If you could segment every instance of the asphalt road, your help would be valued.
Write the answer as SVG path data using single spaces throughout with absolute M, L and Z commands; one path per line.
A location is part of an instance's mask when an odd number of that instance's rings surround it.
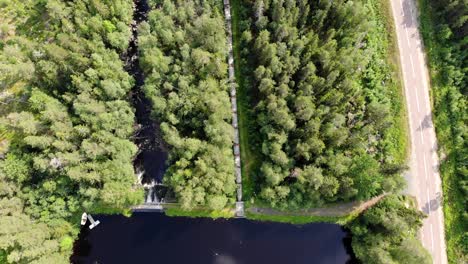
M 424 221 L 420 235 L 423 245 L 431 253 L 434 263 L 447 263 L 446 249 L 444 235 L 444 226 L 443 221 L 441 179 L 438 171 L 439 163 L 437 155 L 437 143 L 432 118 L 431 106 L 429 96 L 429 85 L 427 68 L 425 62 L 422 43 L 418 29 L 417 12 L 414 0 L 391 0 L 396 29 L 408 111 L 411 143 L 410 169 L 406 176 L 408 183 L 407 191 L 416 197 L 420 208 L 429 216 Z

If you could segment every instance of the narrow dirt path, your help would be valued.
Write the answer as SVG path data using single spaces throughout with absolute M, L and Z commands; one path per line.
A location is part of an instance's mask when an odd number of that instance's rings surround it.
M 355 201 L 355 202 L 344 203 L 328 207 L 318 208 L 314 208 L 302 210 L 294 211 L 281 211 L 270 208 L 266 208 L 250 207 L 246 211 L 257 214 L 272 215 L 285 215 L 310 216 L 333 217 L 342 217 L 348 215 L 352 213 L 359 213 L 374 205 L 382 199 L 386 194 L 382 194 L 369 200 L 360 202 Z

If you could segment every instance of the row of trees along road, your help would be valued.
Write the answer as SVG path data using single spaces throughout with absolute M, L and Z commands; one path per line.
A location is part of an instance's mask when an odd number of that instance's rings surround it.
M 232 149 L 234 131 L 230 123 L 231 113 L 227 82 L 227 45 L 222 8 L 222 1 L 155 1 L 147 22 L 141 23 L 139 31 L 140 64 L 146 75 L 144 90 L 152 102 L 155 119 L 161 122 L 161 131 L 166 143 L 170 146 L 169 167 L 163 180 L 172 187 L 183 209 L 189 210 L 199 206 L 206 206 L 211 209 L 221 209 L 235 202 L 234 159 Z
M 0 1 L 1 18 L 0 41 L 0 88 L 2 92 L 13 88 L 23 103 L 15 112 L 11 112 L 1 118 L 1 130 L 15 132 L 9 137 L 10 147 L 5 159 L 0 161 L 0 256 L 10 262 L 33 263 L 68 263 L 73 241 L 77 234 L 80 215 L 85 210 L 96 212 L 122 211 L 130 205 L 141 201 L 142 191 L 134 187 L 135 180 L 132 161 L 137 149 L 130 139 L 133 132 L 134 112 L 127 99 L 127 95 L 135 82 L 124 69 L 119 55 L 125 51 L 131 36 L 132 0 L 88 0 L 66 1 L 59 0 L 41 1 L 26 0 L 22 1 Z
M 259 151 L 264 155 L 258 178 L 260 198 L 272 206 L 291 209 L 316 206 L 329 202 L 367 199 L 384 191 L 391 191 L 401 186 L 403 181 L 399 173 L 402 167 L 387 150 L 389 144 L 386 135 L 393 122 L 390 112 L 390 103 L 386 77 L 378 76 L 378 71 L 370 67 L 376 51 L 369 44 L 369 33 L 374 26 L 364 1 L 309 1 L 258 0 L 250 2 L 249 20 L 243 22 L 247 27 L 241 38 L 245 48 L 243 52 L 250 62 L 253 74 L 253 84 L 257 92 L 255 109 L 260 137 Z
M 431 70 L 433 93 L 435 125 L 442 161 L 440 169 L 443 181 L 444 201 L 444 212 L 446 228 L 447 247 L 449 262 L 468 262 L 468 139 L 468 117 L 467 113 L 468 77 L 468 6 L 467 0 L 425 0 L 420 2 L 421 12 L 422 32 Z
M 401 196 L 393 195 L 388 195 L 372 207 L 367 210 L 346 226 L 350 229 L 352 236 L 352 244 L 353 252 L 362 263 L 371 264 L 389 263 L 422 264 L 429 264 L 433 262 L 428 251 L 424 249 L 418 238 L 418 231 L 422 225 L 423 213 L 409 206 L 411 201 Z

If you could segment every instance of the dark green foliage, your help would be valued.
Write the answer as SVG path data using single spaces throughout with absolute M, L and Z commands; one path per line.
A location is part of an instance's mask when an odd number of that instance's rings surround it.
M 443 19 L 444 24 L 440 25 L 441 28 L 449 27 L 451 32 L 446 32 L 442 34 L 450 33 L 450 35 L 453 33 L 452 39 L 459 41 L 463 48 L 467 47 L 468 43 L 462 41 L 467 38 L 468 32 L 468 3 L 464 0 L 430 0 L 431 4 L 435 9 L 439 18 Z
M 420 0 L 421 16 L 421 30 L 428 55 L 432 85 L 432 94 L 434 105 L 434 117 L 436 131 L 439 144 L 439 151 L 442 157 L 440 169 L 443 182 L 444 202 L 444 212 L 446 228 L 447 249 L 448 257 L 450 263 L 466 262 L 468 258 L 468 207 L 468 145 L 467 136 L 468 130 L 467 99 L 468 91 L 467 87 L 468 81 L 468 5 L 466 0 Z
M 429 254 L 423 247 L 421 243 L 417 238 L 417 232 L 422 225 L 423 213 L 412 207 L 409 201 L 404 197 L 393 195 L 388 195 L 375 205 L 363 213 L 357 218 L 347 225 L 352 234 L 352 245 L 353 251 L 357 258 L 363 263 L 375 264 L 386 263 L 416 264 L 433 263 Z
M 219 210 L 233 203 L 235 190 L 234 161 L 232 151 L 233 129 L 230 123 L 231 113 L 227 82 L 227 47 L 224 23 L 220 2 L 181 1 L 158 1 L 149 15 L 148 23 L 142 23 L 139 30 L 139 47 L 141 54 L 141 65 L 146 75 L 144 90 L 152 102 L 154 115 L 161 123 L 161 132 L 170 149 L 170 165 L 164 179 L 174 190 L 183 209 L 188 210 L 193 209 L 197 206 L 206 206 L 210 209 Z
M 60 229 L 68 232 L 72 231 L 70 226 L 66 222 L 60 223 L 56 222 L 53 228 L 43 223 L 36 223 L 26 214 L 22 213 L 22 209 L 21 199 L 17 198 L 4 198 L 0 199 L 0 223 L 2 227 L 0 231 L 0 248 L 7 253 L 6 260 L 10 263 L 68 263 L 67 257 L 59 253 L 60 247 L 60 241 L 56 239 L 58 234 L 54 234 L 54 228 Z M 62 249 L 66 252 L 72 249 L 70 247 Z
M 305 207 L 319 206 L 325 203 L 369 198 L 385 191 L 393 191 L 401 186 L 402 181 L 397 172 L 382 169 L 389 166 L 400 167 L 405 158 L 396 157 L 394 144 L 388 136 L 395 125 L 399 126 L 390 115 L 393 111 L 390 104 L 392 95 L 388 66 L 374 61 L 385 60 L 386 54 L 381 54 L 374 36 L 381 33 L 375 33 L 375 17 L 366 15 L 371 11 L 367 1 L 268 1 L 258 0 L 251 3 L 248 26 L 242 35 L 245 56 L 249 56 L 253 74 L 251 82 L 258 92 L 255 108 L 260 136 L 259 150 L 263 153 L 263 161 L 258 172 L 260 198 L 267 201 L 274 207 L 294 209 Z
M 0 37 L 0 83 L 1 91 L 20 88 L 18 96 L 22 103 L 19 111 L 14 111 L 2 116 L 1 125 L 13 134 L 10 150 L 0 162 L 1 203 L 14 204 L 16 210 L 1 211 L 2 228 L 0 248 L 5 251 L 10 262 L 32 262 L 51 263 L 68 262 L 66 258 L 71 250 L 71 242 L 76 234 L 77 216 L 102 204 L 119 212 L 140 201 L 143 192 L 136 188 L 132 160 L 137 150 L 135 145 L 129 139 L 133 133 L 134 115 L 133 110 L 127 100 L 127 95 L 133 85 L 133 79 L 124 69 L 119 54 L 126 49 L 131 33 L 129 25 L 132 19 L 132 0 L 89 0 L 71 1 L 51 0 L 2 3 L 0 8 L 11 16 L 6 23 L 12 28 Z M 37 234 L 30 237 L 24 236 L 27 232 Z M 35 24 L 31 32 L 28 24 Z M 8 225 L 15 221 L 15 226 Z M 56 259 L 61 256 L 62 262 Z

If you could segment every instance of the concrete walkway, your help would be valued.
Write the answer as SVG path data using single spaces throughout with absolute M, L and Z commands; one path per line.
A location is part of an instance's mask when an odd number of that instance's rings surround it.
M 232 125 L 235 132 L 233 149 L 235 161 L 235 172 L 237 187 L 236 217 L 245 217 L 244 210 L 244 205 L 242 199 L 242 185 L 241 164 L 240 149 L 239 140 L 238 121 L 237 110 L 236 87 L 234 68 L 234 61 L 232 39 L 232 26 L 230 4 L 229 0 L 224 0 L 224 8 L 225 16 L 226 30 L 228 34 L 227 38 L 229 54 L 228 55 L 229 82 L 231 103 L 232 115 Z

